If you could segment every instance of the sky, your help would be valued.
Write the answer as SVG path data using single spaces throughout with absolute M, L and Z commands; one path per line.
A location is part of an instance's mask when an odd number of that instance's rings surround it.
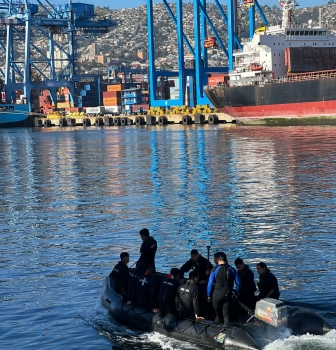
M 138 6 L 146 4 L 148 0 L 121 0 L 123 1 L 115 0 L 100 0 L 97 4 L 95 1 L 95 5 L 102 6 L 108 6 L 111 10 L 126 8 L 138 7 Z M 312 6 L 323 5 L 329 1 L 321 0 L 296 0 L 298 4 L 302 7 L 307 7 Z M 259 0 L 259 4 L 262 6 L 267 4 L 269 6 L 277 5 L 279 1 L 275 0 Z M 163 3 L 162 0 L 153 0 L 153 3 Z M 222 4 L 226 4 L 227 0 L 218 0 Z M 174 3 L 176 0 L 168 0 L 168 3 Z M 213 3 L 213 0 L 207 0 L 207 3 Z M 193 0 L 185 0 L 185 2 L 190 2 Z M 85 0 L 82 2 L 86 2 Z M 89 2 L 91 1 L 86 1 Z

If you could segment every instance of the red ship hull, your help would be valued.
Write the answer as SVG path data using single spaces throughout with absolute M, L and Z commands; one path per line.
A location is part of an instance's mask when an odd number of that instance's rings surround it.
M 307 102 L 303 103 L 277 104 L 266 105 L 252 106 L 223 107 L 219 108 L 220 111 L 227 114 L 236 119 L 242 120 L 247 119 L 276 118 L 296 118 L 319 117 L 336 117 L 336 100 L 332 101 Z

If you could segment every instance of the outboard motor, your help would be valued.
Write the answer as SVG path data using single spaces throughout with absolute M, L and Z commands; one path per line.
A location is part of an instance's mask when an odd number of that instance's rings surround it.
M 281 327 L 287 325 L 287 307 L 282 301 L 270 298 L 266 298 L 257 302 L 255 310 L 255 316 L 262 321 L 266 323 L 275 327 Z

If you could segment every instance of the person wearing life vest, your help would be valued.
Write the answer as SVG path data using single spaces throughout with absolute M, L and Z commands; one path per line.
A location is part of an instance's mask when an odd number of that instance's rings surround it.
M 139 234 L 143 242 L 141 246 L 140 251 L 141 255 L 139 259 L 140 260 L 144 261 L 146 270 L 148 266 L 152 266 L 155 270 L 155 256 L 157 248 L 157 242 L 154 238 L 149 235 L 149 232 L 147 228 L 143 228 L 145 229 L 140 230 Z
M 178 289 L 180 285 L 179 274 L 179 268 L 172 268 L 169 275 L 168 273 L 165 279 L 161 282 L 160 286 L 159 295 L 158 299 L 159 309 L 155 309 L 154 312 L 160 312 L 162 317 L 168 314 L 176 314 L 177 312 L 175 303 L 175 299 Z
M 146 271 L 144 275 L 140 276 L 137 283 L 136 292 L 136 302 L 138 306 L 147 310 L 151 310 L 157 307 L 157 293 L 158 285 L 157 281 L 155 277 L 155 270 L 153 266 L 148 266 Z
M 191 271 L 189 274 L 189 279 L 183 284 L 179 286 L 176 297 L 175 302 L 176 300 L 176 307 L 181 317 L 186 318 L 200 320 L 204 317 L 200 317 L 199 300 L 198 298 L 199 294 L 197 283 L 198 281 L 198 275 L 196 271 Z
M 240 281 L 238 275 L 236 271 L 232 266 L 228 264 L 226 254 L 222 253 L 218 255 L 218 267 L 211 274 L 208 282 L 207 289 L 208 302 L 212 302 L 213 307 L 216 313 L 216 317 L 215 322 L 219 322 L 224 324 L 225 326 L 229 324 L 230 305 L 232 298 L 239 294 L 240 290 Z M 234 283 L 237 289 L 234 291 Z
M 113 280 L 114 286 L 114 290 L 115 292 L 120 294 L 125 297 L 127 296 L 128 292 L 129 273 L 129 269 L 127 265 L 129 262 L 129 253 L 123 251 L 120 255 L 120 260 L 116 266 L 114 268 L 110 274 L 110 278 L 114 279 Z
M 137 284 L 140 277 L 141 276 L 145 273 L 145 265 L 143 261 L 142 260 L 138 260 L 136 264 L 136 268 L 134 270 L 130 270 L 129 275 L 128 293 L 127 298 L 128 299 L 127 304 L 134 304 L 136 301 Z

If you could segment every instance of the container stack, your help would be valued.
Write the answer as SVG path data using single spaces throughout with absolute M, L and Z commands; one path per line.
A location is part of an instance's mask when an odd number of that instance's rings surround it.
M 170 98 L 171 100 L 178 99 L 179 97 L 179 78 L 176 78 L 169 80 L 170 92 Z
M 134 105 L 138 105 L 142 103 L 142 92 L 141 88 L 133 88 L 131 89 L 126 89 L 122 91 L 122 109 L 127 113 L 129 113 L 133 111 L 133 107 Z
M 125 88 L 125 84 L 110 84 L 112 85 L 107 85 L 106 90 L 108 91 L 103 92 L 103 105 L 108 108 L 105 109 L 111 111 L 113 112 L 120 113 L 122 109 L 122 100 L 121 96 L 122 92 Z
M 96 82 L 80 82 L 79 84 L 79 88 L 77 92 L 78 107 L 82 108 L 89 107 L 94 107 L 99 105 L 99 100 L 98 87 Z
M 70 102 L 70 91 L 68 87 L 60 87 L 56 94 L 57 102 L 56 100 L 56 105 L 57 109 L 64 109 L 74 107 L 74 106 L 73 102 Z
M 53 106 L 49 90 L 42 90 L 42 94 L 39 97 L 39 108 L 40 112 L 45 114 L 53 112 L 54 106 Z

